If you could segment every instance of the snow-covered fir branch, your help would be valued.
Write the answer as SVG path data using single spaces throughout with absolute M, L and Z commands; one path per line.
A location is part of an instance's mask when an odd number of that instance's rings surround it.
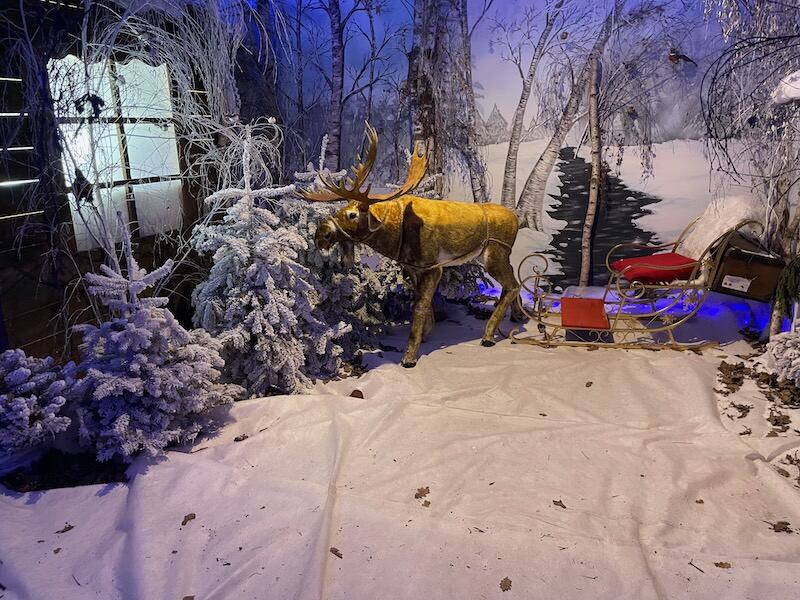
M 106 267 L 102 275 L 86 274 L 90 293 L 98 297 L 110 312 L 110 319 L 97 325 L 86 324 L 78 327 L 83 336 L 77 368 L 78 379 L 71 392 L 82 442 L 94 448 L 100 460 L 120 459 L 128 461 L 141 450 L 154 455 L 173 444 L 192 441 L 210 423 L 210 412 L 218 407 L 231 403 L 243 393 L 239 386 L 219 383 L 224 363 L 220 355 L 221 344 L 202 330 L 186 331 L 166 307 L 167 298 L 140 296 L 171 268 L 171 262 L 149 273 L 140 268 L 132 255 L 129 238 L 123 240 L 127 267 L 124 275 Z
M 27 356 L 20 348 L 0 353 L 0 456 L 31 447 L 38 446 L 52 440 L 58 434 L 66 430 L 71 421 L 62 411 L 73 382 L 73 367 L 71 363 L 62 369 L 52 358 L 41 359 Z

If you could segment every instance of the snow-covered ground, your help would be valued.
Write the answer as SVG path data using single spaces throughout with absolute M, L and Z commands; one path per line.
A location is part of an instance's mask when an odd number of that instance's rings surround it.
M 795 597 L 800 583 L 800 496 L 794 483 L 798 467 L 788 458 L 800 448 L 794 422 L 780 435 L 764 422 L 775 405 L 750 399 L 759 392 L 750 383 L 727 399 L 714 391 L 719 360 L 737 361 L 751 349 L 742 342 L 704 353 L 534 348 L 503 341 L 490 350 L 478 344 L 484 325 L 454 306 L 449 319 L 435 327 L 415 370 L 397 365 L 409 329 L 403 327 L 384 340 L 384 350 L 366 356 L 367 375 L 321 384 L 305 395 L 272 397 L 239 403 L 231 411 L 228 424 L 209 439 L 157 461 L 141 458 L 130 468 L 130 483 L 18 494 L 0 487 L 0 598 L 7 600 L 116 600 L 319 599 L 332 600 L 498 598 L 621 599 L 707 598 L 778 600 Z M 663 197 L 646 226 L 667 238 L 703 209 L 710 197 L 699 143 L 677 142 L 659 146 L 655 179 L 640 183 L 632 166 L 623 165 L 622 179 L 630 186 Z M 700 316 L 696 325 L 726 339 L 735 339 L 749 310 L 745 303 L 721 303 L 717 297 Z M 545 247 L 547 233 L 523 232 L 517 254 Z M 540 151 L 535 142 L 524 146 L 520 164 L 531 164 Z M 753 404 L 745 420 L 737 418 L 743 402 Z M 501 182 L 491 179 L 497 197 Z
M 490 350 L 477 344 L 483 324 L 457 310 L 435 329 L 415 370 L 397 366 L 398 353 L 387 351 L 367 357 L 372 370 L 362 377 L 321 384 L 308 395 L 263 398 L 236 404 L 227 427 L 185 453 L 171 452 L 158 463 L 141 459 L 133 465 L 131 483 L 21 494 L 0 493 L 0 596 L 7 600 L 150 599 L 390 600 L 478 598 L 636 599 L 699 598 L 782 600 L 796 596 L 799 580 L 800 534 L 774 531 L 771 524 L 786 520 L 794 532 L 800 524 L 800 497 L 790 481 L 768 466 L 767 459 L 799 447 L 791 431 L 758 448 L 721 424 L 714 387 L 718 357 L 691 353 L 537 348 L 501 342 Z M 401 348 L 408 330 L 404 327 L 384 343 Z M 741 343 L 724 349 L 728 357 L 750 350 Z

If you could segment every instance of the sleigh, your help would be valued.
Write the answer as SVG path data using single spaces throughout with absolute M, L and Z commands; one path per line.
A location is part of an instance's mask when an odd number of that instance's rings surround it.
M 774 291 L 783 263 L 780 258 L 763 250 L 756 241 L 763 233 L 763 226 L 754 220 L 742 221 L 713 240 L 697 259 L 679 253 L 683 241 L 699 220 L 694 220 L 674 242 L 650 246 L 633 243 L 618 244 L 605 257 L 610 279 L 604 288 L 569 288 L 561 295 L 555 294 L 547 274 L 550 263 L 544 254 L 531 254 L 523 260 L 518 269 L 524 296 L 528 296 L 529 302 L 523 302 L 522 310 L 529 322 L 512 330 L 509 335 L 513 343 L 533 344 L 545 347 L 562 346 L 695 350 L 717 345 L 718 341 L 695 337 L 687 323 L 697 316 L 712 291 L 768 302 Z M 522 269 L 530 269 L 529 274 L 523 277 Z

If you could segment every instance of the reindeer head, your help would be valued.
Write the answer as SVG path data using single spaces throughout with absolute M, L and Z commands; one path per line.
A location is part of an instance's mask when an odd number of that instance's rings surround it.
M 406 182 L 397 190 L 389 194 L 370 194 L 371 185 L 364 186 L 376 159 L 378 147 L 378 133 L 366 122 L 366 134 L 368 145 L 365 161 L 358 157 L 356 163 L 351 169 L 351 174 L 341 183 L 337 184 L 327 173 L 318 175 L 323 188 L 299 191 L 298 194 L 307 200 L 321 202 L 349 201 L 346 206 L 318 224 L 314 242 L 320 250 L 328 250 L 338 243 L 342 246 L 345 266 L 349 268 L 354 261 L 354 243 L 365 242 L 378 234 L 385 224 L 381 212 L 372 206 L 378 203 L 394 200 L 409 193 L 418 186 L 425 174 L 427 167 L 427 154 L 425 145 L 421 142 L 417 143 L 413 152 Z

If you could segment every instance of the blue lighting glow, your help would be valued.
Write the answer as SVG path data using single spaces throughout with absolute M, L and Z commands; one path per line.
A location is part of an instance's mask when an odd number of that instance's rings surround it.
M 711 322 L 716 321 L 727 328 L 735 326 L 739 330 L 745 329 L 762 332 L 768 328 L 771 320 L 771 305 L 767 303 L 748 301 L 735 297 L 713 293 L 706 300 L 693 318 Z M 677 304 L 662 314 L 678 317 L 685 315 L 696 307 L 695 303 Z M 496 298 L 500 296 L 501 288 L 479 282 L 478 286 L 479 294 Z M 652 307 L 648 304 L 632 305 L 626 307 L 625 314 L 635 314 L 639 312 L 652 312 Z M 663 309 L 668 307 L 673 300 L 663 299 L 656 301 L 656 309 Z M 559 311 L 560 301 L 555 297 L 550 304 L 551 310 Z M 790 327 L 790 319 L 784 318 L 782 330 L 786 332 Z M 529 303 L 532 299 L 530 293 L 523 291 L 523 302 Z M 593 297 L 602 297 L 602 288 L 593 288 Z M 614 303 L 608 305 L 609 312 L 614 310 Z

